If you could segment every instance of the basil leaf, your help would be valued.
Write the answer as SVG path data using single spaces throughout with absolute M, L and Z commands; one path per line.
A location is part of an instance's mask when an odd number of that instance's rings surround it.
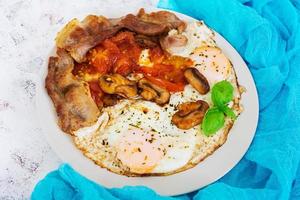
M 227 106 L 227 102 L 228 103 L 234 98 L 233 93 L 234 89 L 230 82 L 224 80 L 217 83 L 212 87 L 211 98 L 215 107 L 209 109 L 206 113 L 202 122 L 201 127 L 201 128 L 203 132 L 206 136 L 211 136 L 224 126 L 225 120 L 225 115 L 235 120 L 237 117 L 232 109 Z
M 234 120 L 237 118 L 237 117 L 233 110 L 227 106 L 224 105 L 220 107 L 220 110 L 222 110 L 224 114 Z
M 223 112 L 218 109 L 217 107 L 212 107 L 214 108 L 210 108 L 206 113 L 202 122 L 201 128 L 205 135 L 208 136 L 212 135 L 216 132 L 223 127 L 225 121 L 225 117 Z
M 230 82 L 224 80 L 215 84 L 212 89 L 211 97 L 214 104 L 214 105 L 218 106 L 218 107 L 228 103 L 229 102 L 233 99 L 233 91 L 234 89 Z

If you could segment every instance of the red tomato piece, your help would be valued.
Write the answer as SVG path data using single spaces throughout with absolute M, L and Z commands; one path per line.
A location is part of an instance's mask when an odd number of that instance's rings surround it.
M 89 82 L 89 86 L 91 94 L 92 97 L 98 107 L 102 107 L 103 106 L 102 97 L 104 93 L 103 92 L 100 87 L 98 82 Z
M 180 82 L 178 83 L 174 83 L 160 78 L 148 76 L 146 76 L 147 79 L 154 84 L 155 84 L 166 89 L 171 92 L 176 92 L 183 91 L 184 89 L 185 84 Z

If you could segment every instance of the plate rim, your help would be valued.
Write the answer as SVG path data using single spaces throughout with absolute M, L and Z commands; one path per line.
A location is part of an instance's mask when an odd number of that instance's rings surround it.
M 196 176 L 186 176 L 196 171 L 201 166 L 210 164 L 206 163 L 214 163 L 213 159 L 222 152 L 224 148 L 228 146 L 228 142 L 235 138 L 232 136 L 237 125 L 241 120 L 239 119 L 244 116 L 245 109 L 241 114 L 235 123 L 227 138 L 227 141 L 211 155 L 203 161 L 202 161 L 192 168 L 182 172 L 168 176 L 148 177 L 127 177 L 120 175 L 114 174 L 96 165 L 82 154 L 74 145 L 69 135 L 64 133 L 57 125 L 57 121 L 48 123 L 48 129 L 42 126 L 42 130 L 46 138 L 52 149 L 62 161 L 67 162 L 77 171 L 84 176 L 97 183 L 106 187 L 121 187 L 127 185 L 135 186 L 140 185 L 148 186 L 159 194 L 174 196 L 194 191 L 212 183 L 218 180 L 230 171 L 240 161 L 247 151 L 254 137 L 258 123 L 259 113 L 259 107 L 257 90 L 253 78 L 249 69 L 240 55 L 232 45 L 221 35 L 212 29 L 215 33 L 215 38 L 217 42 L 223 41 L 221 42 L 230 49 L 224 49 L 218 45 L 231 61 L 235 60 L 234 64 L 238 61 L 242 65 L 238 67 L 234 66 L 239 84 L 244 81 L 240 80 L 241 75 L 238 75 L 238 71 L 243 71 L 247 73 L 245 75 L 249 80 L 250 89 L 248 86 L 246 95 L 250 90 L 252 97 L 252 104 L 251 111 L 252 127 L 251 127 L 246 141 L 242 141 L 244 145 L 239 147 L 239 155 L 231 154 L 236 156 L 229 166 L 226 166 L 225 169 L 217 171 L 213 176 L 207 176 L 202 174 L 201 178 L 206 178 L 205 183 L 195 181 L 190 186 L 190 177 L 198 177 Z M 45 123 L 45 115 L 49 114 L 49 106 L 52 106 L 52 116 L 50 120 L 56 119 L 56 113 L 52 102 L 46 91 L 44 82 L 48 69 L 48 60 L 43 66 L 42 70 L 43 70 L 37 89 L 37 108 L 42 104 L 42 109 L 37 109 L 40 123 L 41 124 Z M 199 21 L 196 19 L 181 13 L 166 9 L 162 9 L 153 7 L 144 8 L 147 12 L 152 11 L 166 10 L 174 13 L 182 19 L 186 21 Z M 80 155 L 74 156 L 64 152 L 65 148 L 57 145 L 57 142 L 61 142 L 60 140 L 64 141 L 66 146 L 67 142 L 71 143 L 75 149 L 76 154 L 80 153 Z M 114 182 L 113 184 L 109 184 L 105 179 L 99 180 L 99 176 L 95 176 L 95 173 L 87 172 L 97 167 L 103 176 L 102 178 L 107 176 L 112 178 L 110 182 Z M 176 179 L 184 179 L 179 182 L 183 184 L 182 188 L 174 184 Z M 58 129 L 56 136 L 52 133 L 54 129 Z M 243 93 L 241 101 L 242 103 L 246 100 Z M 52 51 L 46 59 L 53 55 L 53 48 Z M 233 59 L 229 56 L 238 56 Z M 44 100 L 49 105 L 43 106 L 45 104 Z M 216 170 L 213 165 L 210 168 Z M 94 164 L 94 167 L 89 166 Z M 80 163 L 79 161 L 75 159 L 80 159 Z M 130 13 L 125 11 L 124 13 Z

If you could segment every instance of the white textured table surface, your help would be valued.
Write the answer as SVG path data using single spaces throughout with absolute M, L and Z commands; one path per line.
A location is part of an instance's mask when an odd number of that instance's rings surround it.
M 48 144 L 41 129 L 42 124 L 38 124 L 36 114 L 38 107 L 35 100 L 36 96 L 37 79 L 40 74 L 42 68 L 47 62 L 47 56 L 54 44 L 54 39 L 57 32 L 61 27 L 73 17 L 80 16 L 86 7 L 92 7 L 94 11 L 99 13 L 103 12 L 107 13 L 111 7 L 123 9 L 122 7 L 129 6 L 137 9 L 141 7 L 155 6 L 157 1 L 153 0 L 75 0 L 71 1 L 55 0 L 0 0 L 0 101 L 0 199 L 28 199 L 35 184 L 50 171 L 57 168 L 62 161 L 57 157 Z

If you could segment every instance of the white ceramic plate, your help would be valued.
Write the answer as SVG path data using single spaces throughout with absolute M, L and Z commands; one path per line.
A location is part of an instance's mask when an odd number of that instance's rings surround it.
M 70 136 L 61 131 L 57 124 L 56 112 L 52 103 L 44 87 L 44 82 L 47 72 L 47 65 L 44 65 L 43 72 L 38 89 L 38 94 L 37 105 L 41 125 L 49 143 L 58 156 L 65 162 L 71 164 L 73 168 L 90 179 L 106 187 L 122 187 L 126 185 L 134 186 L 139 185 L 147 186 L 153 189 L 158 193 L 164 195 L 177 195 L 193 191 L 209 184 L 217 180 L 223 176 L 236 165 L 246 152 L 254 136 L 258 119 L 258 98 L 256 88 L 252 77 L 244 61 L 238 53 L 223 37 L 216 33 L 216 41 L 218 45 L 229 58 L 232 62 L 238 78 L 239 84 L 246 88 L 247 92 L 243 94 L 241 103 L 244 108 L 244 112 L 239 116 L 233 127 L 225 144 L 218 149 L 210 156 L 193 168 L 173 175 L 161 177 L 127 177 L 115 174 L 99 167 L 90 160 L 82 155 L 82 154 L 75 146 L 72 141 Z M 137 11 L 133 11 L 129 9 L 111 11 L 110 9 L 109 13 L 97 13 L 110 17 L 117 17 Z M 178 17 L 187 21 L 195 21 L 195 19 L 179 13 L 176 13 Z M 160 10 L 155 8 L 149 8 L 145 11 L 155 11 Z M 73 16 L 76 17 L 85 17 L 83 16 Z

